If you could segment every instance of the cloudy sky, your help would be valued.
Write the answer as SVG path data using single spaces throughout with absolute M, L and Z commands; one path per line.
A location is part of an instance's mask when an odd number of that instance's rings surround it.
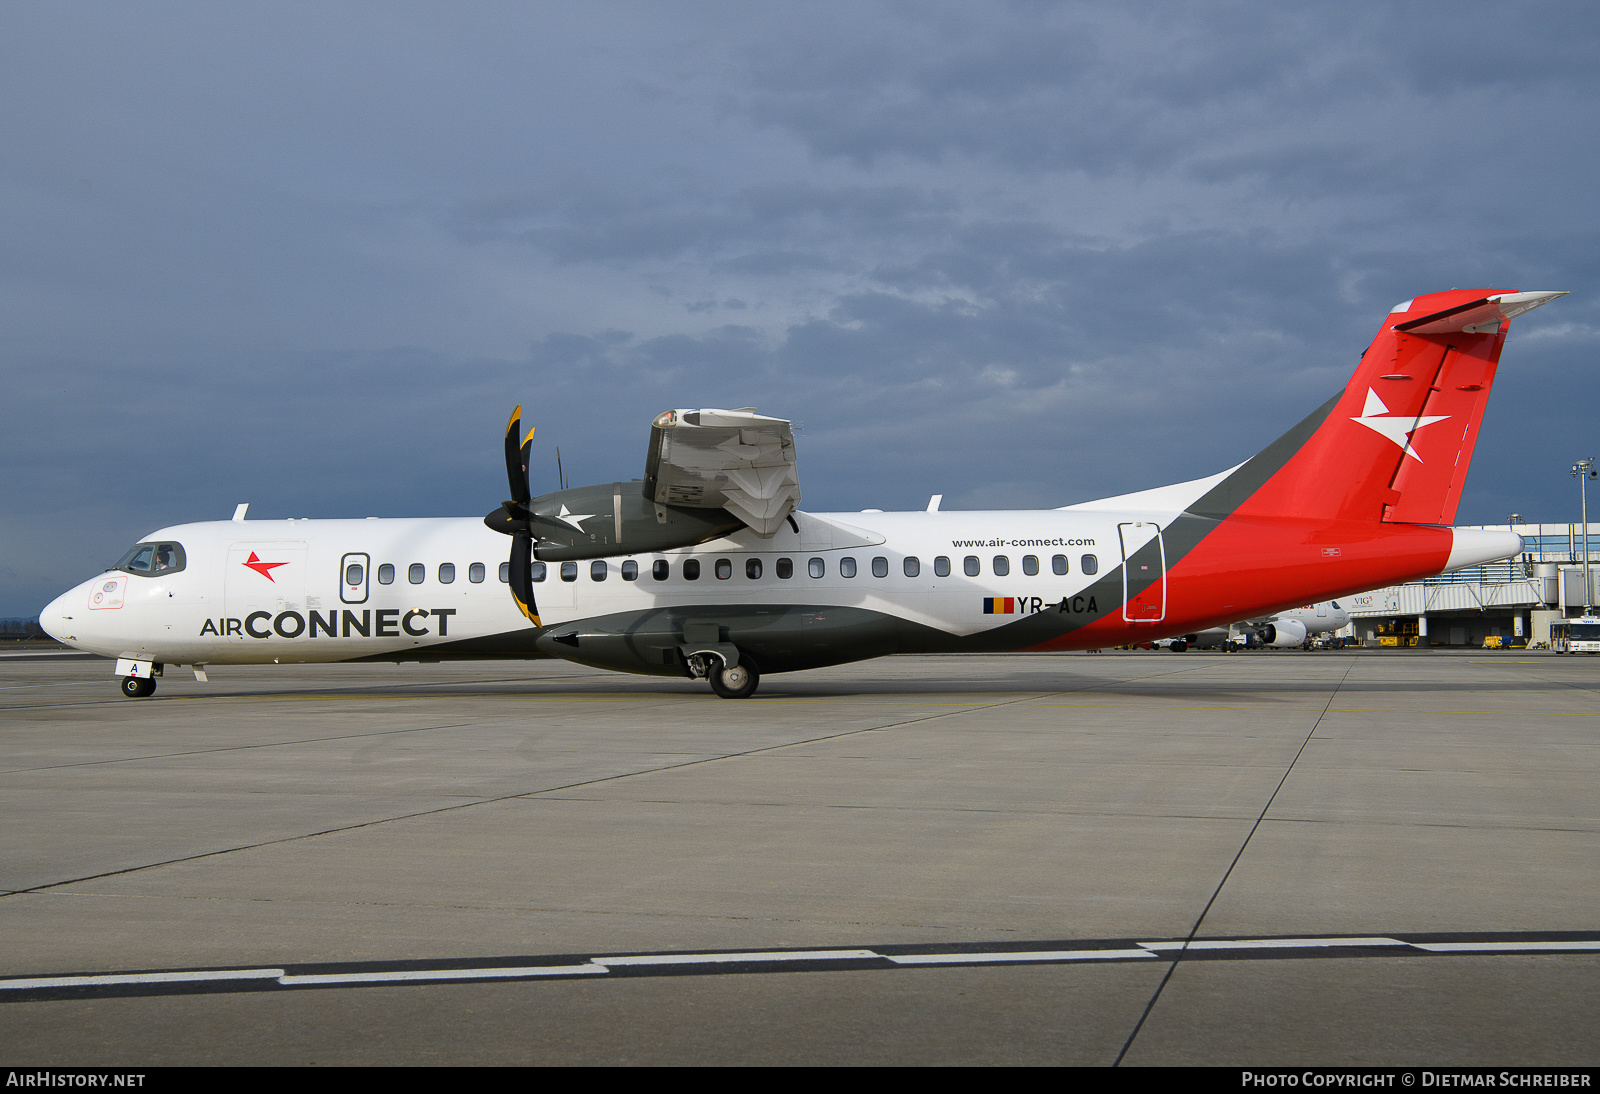
M 1245 459 L 1341 387 L 1390 306 L 1417 293 L 1462 286 L 1573 291 L 1514 326 L 1458 522 L 1576 519 L 1571 460 L 1599 452 L 1600 263 L 1595 192 L 1600 173 L 1600 8 L 1588 3 L 585 3 L 8 3 L 0 7 L 0 403 L 6 472 L 0 492 L 0 616 L 28 615 L 159 525 L 227 517 L 244 500 L 254 516 L 481 515 L 505 496 L 499 437 L 515 403 L 536 426 L 533 489 L 554 488 L 556 445 L 575 484 L 641 475 L 650 417 L 667 407 L 750 406 L 796 420 L 806 509 L 921 508 L 939 491 L 950 508 L 1054 506 L 1203 475 Z

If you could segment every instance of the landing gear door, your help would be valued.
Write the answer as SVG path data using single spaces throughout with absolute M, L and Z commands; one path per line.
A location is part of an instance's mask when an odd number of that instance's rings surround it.
M 1164 543 L 1160 527 L 1150 521 L 1118 524 L 1123 562 L 1123 619 L 1132 622 L 1158 622 L 1164 619 L 1166 610 L 1166 593 Z
M 368 597 L 368 585 L 370 578 L 370 567 L 369 556 L 365 553 L 348 553 L 343 556 L 340 566 L 341 598 L 342 602 L 348 604 L 364 604 Z

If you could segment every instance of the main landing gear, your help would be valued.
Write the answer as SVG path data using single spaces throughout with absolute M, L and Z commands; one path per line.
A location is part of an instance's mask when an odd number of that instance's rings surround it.
M 742 658 L 733 668 L 725 668 L 720 661 L 712 665 L 708 674 L 711 688 L 717 696 L 727 699 L 743 699 L 753 694 L 759 683 L 759 674 L 754 665 L 746 658 Z
M 147 697 L 153 694 L 156 688 L 156 682 L 154 678 L 143 678 L 131 676 L 121 678 L 121 691 L 125 697 L 134 698 L 140 698 Z
M 758 668 L 748 656 L 725 644 L 726 651 L 707 649 L 687 654 L 685 658 L 686 673 L 692 679 L 707 678 L 713 693 L 722 698 L 731 699 L 746 699 L 756 691 L 760 677 Z M 730 656 L 736 662 L 730 667 L 727 660 Z

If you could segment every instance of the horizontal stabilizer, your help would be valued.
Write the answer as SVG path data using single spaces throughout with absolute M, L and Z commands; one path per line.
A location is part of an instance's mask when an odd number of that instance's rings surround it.
M 1477 334 L 1498 332 L 1501 324 L 1567 293 L 1559 291 L 1531 291 L 1506 293 L 1489 296 L 1447 309 L 1394 324 L 1393 329 L 1405 333 L 1423 335 L 1437 335 L 1459 333 Z M 1402 313 L 1415 301 L 1408 301 L 1392 314 Z

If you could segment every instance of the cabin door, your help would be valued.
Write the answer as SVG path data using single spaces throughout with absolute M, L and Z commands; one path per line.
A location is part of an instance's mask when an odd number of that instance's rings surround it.
M 1132 622 L 1158 622 L 1164 619 L 1166 612 L 1166 585 L 1164 543 L 1160 527 L 1152 522 L 1120 523 L 1118 527 L 1123 561 L 1123 619 Z

